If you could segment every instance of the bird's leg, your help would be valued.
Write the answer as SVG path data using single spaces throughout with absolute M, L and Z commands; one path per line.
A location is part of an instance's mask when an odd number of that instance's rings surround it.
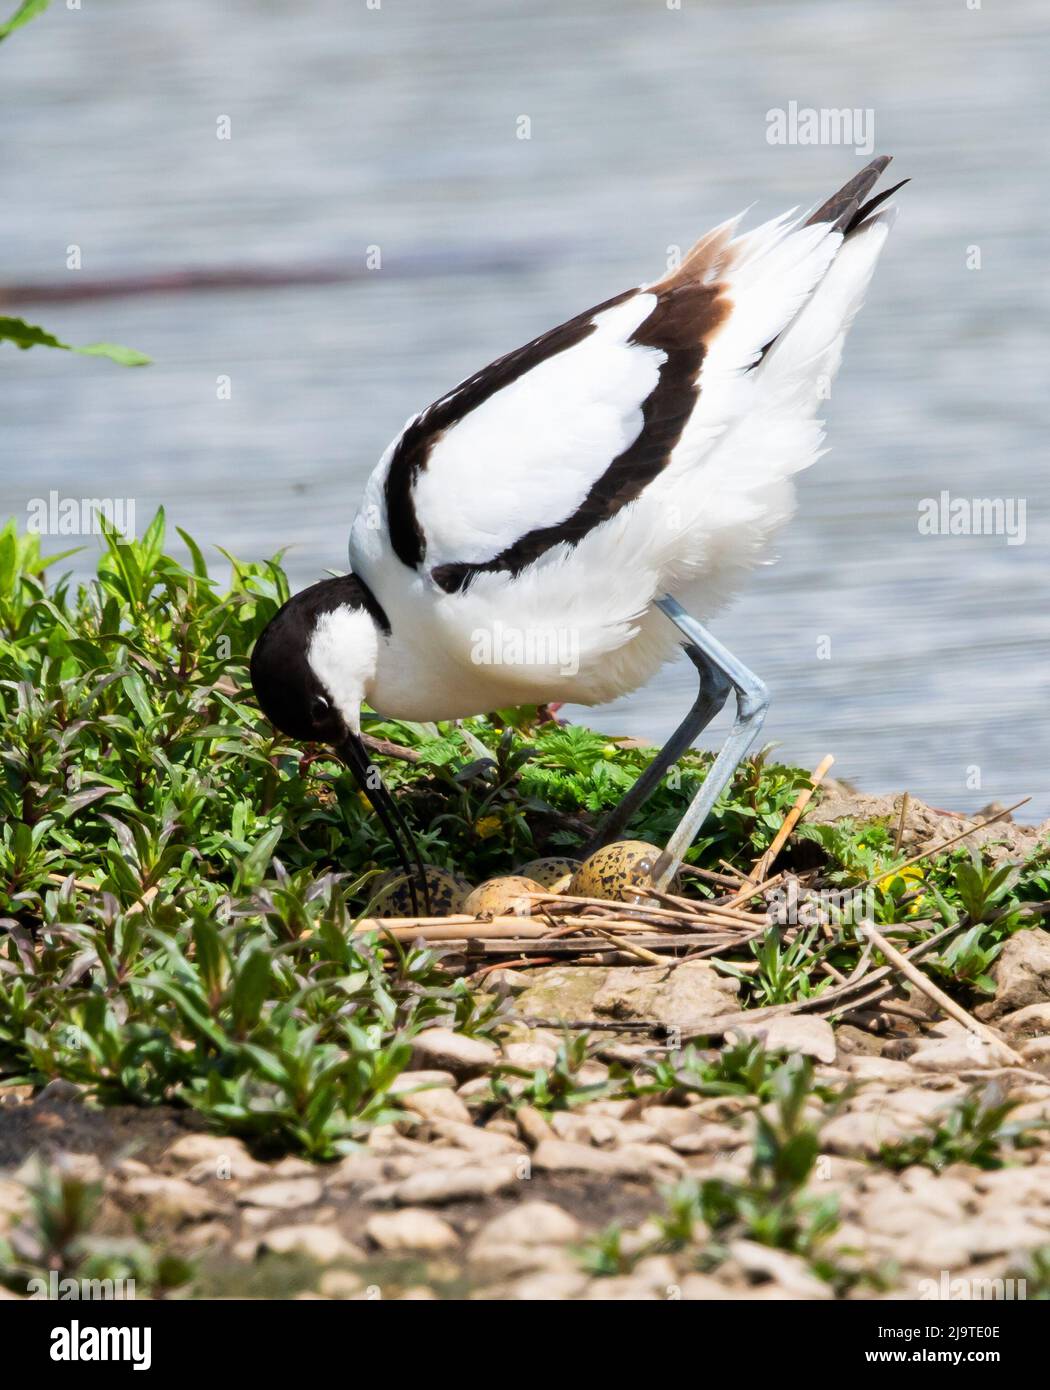
M 687 851 L 694 841 L 719 795 L 732 778 L 736 768 L 761 729 L 770 701 L 765 684 L 740 662 L 697 621 L 693 618 L 669 595 L 657 601 L 659 606 L 695 648 L 707 658 L 736 692 L 737 714 L 732 731 L 720 750 L 704 782 L 676 829 L 654 868 L 653 885 L 664 891 Z
M 667 771 L 691 745 L 699 734 L 719 712 L 727 699 L 732 684 L 721 669 L 701 650 L 690 642 L 683 647 L 700 674 L 700 689 L 696 700 L 689 713 L 657 755 L 621 800 L 606 816 L 583 852 L 585 858 L 620 835 L 633 815 L 649 797 Z

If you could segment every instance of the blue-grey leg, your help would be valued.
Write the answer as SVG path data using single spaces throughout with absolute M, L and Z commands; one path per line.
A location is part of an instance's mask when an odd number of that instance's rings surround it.
M 700 675 L 700 691 L 689 713 L 656 756 L 617 805 L 607 815 L 581 854 L 584 859 L 603 846 L 619 838 L 631 818 L 650 796 L 668 770 L 692 744 L 694 740 L 723 707 L 731 688 L 730 680 L 710 657 L 691 643 L 684 644 L 684 649 Z
M 733 728 L 718 754 L 703 784 L 677 827 L 655 867 L 654 884 L 659 889 L 664 890 L 705 822 L 716 800 L 731 779 L 739 763 L 760 732 L 769 704 L 768 690 L 762 681 L 740 662 L 711 634 L 669 595 L 658 600 L 658 605 L 699 653 L 703 653 L 736 692 L 737 713 Z

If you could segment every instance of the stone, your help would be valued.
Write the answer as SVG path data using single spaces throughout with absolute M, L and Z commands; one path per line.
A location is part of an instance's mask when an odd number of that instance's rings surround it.
M 61 1173 L 86 1184 L 94 1185 L 103 1181 L 104 1175 L 103 1165 L 96 1155 L 64 1151 L 54 1156 L 54 1165 Z
M 539 1070 L 548 1070 L 554 1066 L 557 1059 L 557 1049 L 547 1044 L 528 1042 L 512 1042 L 504 1045 L 503 1056 L 506 1064 L 533 1072 Z
M 283 1225 L 266 1231 L 259 1241 L 259 1252 L 270 1252 L 281 1255 L 297 1254 L 322 1264 L 331 1264 L 337 1261 L 363 1261 L 366 1257 L 363 1251 L 351 1244 L 334 1227 L 318 1224 Z
M 1050 934 L 1039 927 L 1028 927 L 1018 931 L 1008 939 L 989 972 L 996 983 L 995 998 L 976 1007 L 976 1016 L 988 1022 L 1030 1006 L 1050 1001 Z
M 82 1087 L 63 1078 L 55 1078 L 47 1083 L 37 1094 L 36 1101 L 42 1103 L 57 1101 L 80 1101 L 85 1093 Z
M 199 1133 L 185 1134 L 168 1148 L 166 1156 L 178 1163 L 192 1165 L 188 1177 L 190 1181 L 199 1182 L 214 1179 L 252 1180 L 270 1171 L 267 1166 L 252 1158 L 243 1142 L 237 1138 Z
M 736 1009 L 737 980 L 719 975 L 707 961 L 683 963 L 673 968 L 651 967 L 551 966 L 532 971 L 530 988 L 517 997 L 515 1007 L 522 1015 L 569 1020 L 591 1017 L 628 1020 L 653 1020 L 671 1026 L 687 1027 Z
M 629 1144 L 617 1149 L 607 1150 L 555 1138 L 543 1141 L 533 1154 L 533 1164 L 537 1170 L 551 1172 L 582 1172 L 615 1177 L 648 1179 L 658 1176 L 662 1177 L 684 1171 L 684 1160 L 667 1146 L 652 1144 Z
M 124 1183 L 121 1190 L 124 1195 L 140 1201 L 145 1207 L 151 1221 L 197 1221 L 214 1215 L 222 1208 L 213 1198 L 198 1187 L 181 1178 L 157 1176 L 137 1176 Z
M 659 1296 L 647 1281 L 637 1279 L 633 1274 L 611 1276 L 593 1280 L 582 1294 L 584 1301 L 657 1301 Z
M 907 1062 L 879 1056 L 858 1054 L 850 1055 L 846 1060 L 847 1069 L 851 1075 L 865 1081 L 873 1081 L 914 1080 L 914 1074 Z
M 684 1301 L 736 1300 L 741 1296 L 739 1291 L 713 1277 L 697 1273 L 690 1273 L 679 1280 L 680 1298 Z
M 881 1050 L 883 1039 L 865 1029 L 846 1024 L 840 1024 L 835 1030 L 836 1044 L 840 1055 L 851 1059 L 866 1056 L 877 1056 Z
M 319 1281 L 318 1290 L 324 1297 L 331 1299 L 349 1299 L 361 1293 L 365 1286 L 363 1279 L 354 1272 L 343 1270 L 326 1270 Z
M 1011 1049 L 1004 1043 L 989 1041 L 968 1032 L 964 1035 L 955 1035 L 943 1038 L 933 1038 L 922 1041 L 908 1059 L 912 1067 L 922 1071 L 954 1073 L 978 1070 L 993 1070 L 1017 1064 Z
M 809 1056 L 823 1063 L 834 1063 L 837 1052 L 834 1031 L 826 1019 L 799 1014 L 775 1017 L 762 1021 L 734 1026 L 731 1032 L 744 1039 L 760 1038 L 768 1051 L 782 1051 Z
M 540 1271 L 578 1272 L 580 1264 L 561 1246 L 532 1245 L 479 1241 L 471 1248 L 469 1269 L 472 1274 L 484 1278 L 511 1278 Z
M 1009 1041 L 1015 1044 L 1030 1039 L 1039 1039 L 1050 1036 L 1050 1001 L 1034 1003 L 1005 1014 L 998 1018 L 996 1026 L 1003 1031 Z
M 518 1108 L 515 1117 L 517 1125 L 522 1138 L 530 1147 L 535 1148 L 545 1139 L 552 1137 L 553 1132 L 546 1118 L 534 1107 L 527 1105 L 523 1105 Z
M 469 1123 L 460 1123 L 449 1120 L 440 1119 L 431 1121 L 431 1132 L 443 1140 L 479 1157 L 487 1157 L 513 1153 L 525 1153 L 525 1146 L 517 1140 L 499 1131 L 475 1126 Z
M 580 1239 L 582 1233 L 579 1221 L 555 1203 L 542 1200 L 527 1200 L 493 1218 L 482 1228 L 475 1241 L 475 1250 L 479 1243 L 493 1243 L 547 1246 L 563 1245 Z
M 384 1194 L 382 1200 L 392 1200 L 403 1206 L 422 1204 L 434 1205 L 489 1196 L 515 1187 L 522 1180 L 518 1167 L 520 1159 L 495 1161 L 484 1166 L 475 1164 L 448 1170 L 430 1168 L 416 1173 L 393 1185 L 388 1194 Z M 366 1194 L 366 1201 L 381 1200 L 376 1193 Z
M 432 1028 L 423 1031 L 412 1040 L 412 1059 L 414 1067 L 437 1068 L 451 1072 L 457 1079 L 468 1079 L 490 1069 L 499 1061 L 499 1049 L 490 1042 L 460 1034 L 445 1028 Z
M 676 1139 L 697 1133 L 702 1124 L 702 1119 L 689 1107 L 649 1105 L 640 1112 L 639 1117 L 640 1121 L 650 1127 L 663 1141 L 673 1143 Z
M 389 1253 L 412 1251 L 437 1253 L 456 1248 L 460 1241 L 454 1229 L 440 1217 L 427 1209 L 405 1208 L 399 1211 L 378 1213 L 369 1218 L 365 1226 L 365 1234 L 382 1250 Z
M 619 1146 L 625 1143 L 647 1143 L 657 1138 L 656 1131 L 650 1126 L 640 1123 L 625 1122 L 606 1115 L 562 1111 L 554 1114 L 551 1120 L 551 1128 L 557 1138 L 577 1143 L 590 1143 L 597 1147 L 608 1148 Z
M 444 1070 L 430 1069 L 428 1070 L 408 1070 L 400 1074 L 389 1086 L 387 1094 L 400 1096 L 407 1092 L 420 1090 L 424 1088 L 434 1087 L 450 1089 L 455 1087 L 456 1079 L 452 1072 Z
M 248 1189 L 238 1195 L 238 1201 L 244 1205 L 277 1210 L 294 1210 L 315 1204 L 321 1199 L 323 1191 L 321 1182 L 315 1178 L 291 1178 L 272 1182 Z
M 389 1177 L 389 1159 L 367 1153 L 352 1153 L 343 1158 L 336 1166 L 326 1171 L 324 1182 L 325 1188 L 338 1189 L 356 1186 L 373 1186 Z
M 1035 1037 L 1020 1045 L 1020 1055 L 1026 1063 L 1037 1069 L 1045 1070 L 1050 1061 L 1050 1037 Z
M 737 1151 L 745 1137 L 742 1131 L 727 1125 L 716 1123 L 708 1123 L 678 1136 L 671 1141 L 671 1147 L 677 1154 L 690 1155 L 711 1154 L 721 1152 L 729 1153 Z
M 451 1088 L 435 1088 L 404 1093 L 399 1096 L 400 1103 L 407 1110 L 429 1121 L 437 1119 L 453 1121 L 466 1126 L 471 1125 L 471 1114 L 465 1103 Z
M 867 1111 L 848 1111 L 833 1118 L 824 1125 L 821 1131 L 821 1146 L 825 1153 L 848 1157 L 876 1158 L 883 1146 L 897 1144 L 916 1127 L 903 1122 L 883 1109 Z
M 502 1296 L 515 1301 L 565 1301 L 577 1298 L 588 1284 L 587 1276 L 580 1271 L 553 1270 L 540 1272 L 517 1281 L 503 1292 Z
M 729 1243 L 729 1254 L 748 1275 L 769 1280 L 780 1286 L 789 1297 L 809 1299 L 829 1299 L 834 1296 L 831 1287 L 812 1273 L 800 1257 L 749 1240 L 737 1239 Z

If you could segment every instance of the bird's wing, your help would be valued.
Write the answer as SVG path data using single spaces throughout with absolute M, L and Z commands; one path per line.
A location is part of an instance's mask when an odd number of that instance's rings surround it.
M 889 160 L 875 160 L 806 221 L 791 222 L 791 214 L 735 238 L 736 219 L 709 233 L 661 280 L 626 292 L 569 321 L 485 367 L 408 422 L 371 477 L 351 538 L 351 563 L 374 561 L 378 544 L 445 593 L 458 594 L 487 575 L 512 577 L 595 536 L 671 474 L 697 468 L 738 420 L 754 407 L 756 367 L 773 369 L 779 348 L 830 269 L 848 231 L 867 213 L 863 200 Z
M 485 367 L 411 420 L 385 455 L 371 481 L 366 502 L 380 511 L 392 550 L 405 565 L 428 572 L 443 589 L 455 591 L 475 568 L 518 571 L 556 543 L 576 540 L 639 493 L 664 465 L 692 410 L 705 342 L 726 311 L 716 277 L 709 282 L 631 290 L 582 314 Z

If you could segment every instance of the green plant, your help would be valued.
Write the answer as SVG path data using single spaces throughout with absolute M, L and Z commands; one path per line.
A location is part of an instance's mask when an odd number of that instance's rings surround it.
M 749 948 L 758 968 L 750 973 L 725 960 L 714 961 L 718 969 L 741 980 L 747 988 L 749 1001 L 762 1005 L 789 1003 L 819 995 L 831 982 L 827 976 L 814 981 L 810 977 L 825 956 L 827 948 L 824 942 L 814 949 L 817 930 L 799 931 L 789 941 L 780 927 L 770 926 L 760 940 L 751 943 Z
M 700 1210 L 715 1239 L 715 1253 L 730 1237 L 743 1234 L 754 1241 L 809 1257 L 838 1224 L 836 1198 L 814 1198 L 805 1191 L 819 1154 L 819 1129 L 804 1114 L 813 1088 L 813 1069 L 810 1060 L 795 1055 L 779 1067 L 772 1081 L 774 1099 L 757 1113 L 757 1125 L 749 1177 L 744 1183 L 712 1178 L 701 1184 L 699 1194 Z
M 743 1039 L 729 1045 L 712 1055 L 691 1044 L 682 1049 L 645 1064 L 642 1079 L 633 1079 L 629 1087 L 634 1094 L 661 1094 L 668 1102 L 683 1102 L 690 1095 L 755 1097 L 764 1101 L 772 1095 L 772 1081 L 781 1060 L 767 1052 L 759 1039 Z
M 564 1038 L 558 1048 L 555 1062 L 548 1068 L 538 1068 L 533 1071 L 503 1063 L 496 1065 L 491 1078 L 489 1103 L 513 1109 L 526 1104 L 543 1111 L 565 1110 L 605 1096 L 616 1082 L 583 1083 L 580 1073 L 590 1057 L 591 1045 L 587 1034 L 578 1033 Z M 524 1084 L 510 1085 L 507 1078 L 513 1078 Z
M 984 1169 L 1003 1168 L 1007 1155 L 1031 1142 L 1032 1131 L 1045 1127 L 1045 1122 L 1008 1120 L 1021 1103 L 1018 1099 L 1003 1098 L 995 1085 L 984 1088 L 974 1088 L 958 1103 L 928 1123 L 926 1132 L 880 1149 L 880 1161 L 888 1167 L 902 1169 L 919 1163 L 939 1172 L 953 1163 L 965 1163 Z
M 8 1238 L 0 1238 L 0 1284 L 19 1294 L 50 1297 L 57 1288 L 59 1297 L 69 1297 L 67 1280 L 80 1285 L 75 1297 L 94 1296 L 84 1286 L 109 1284 L 105 1297 L 132 1281 L 133 1289 L 127 1296 L 145 1293 L 161 1296 L 186 1284 L 193 1276 L 193 1267 L 183 1260 L 132 1237 L 115 1237 L 98 1232 L 102 1189 L 98 1184 L 87 1182 L 62 1167 L 39 1164 L 27 1187 L 30 1215 Z

